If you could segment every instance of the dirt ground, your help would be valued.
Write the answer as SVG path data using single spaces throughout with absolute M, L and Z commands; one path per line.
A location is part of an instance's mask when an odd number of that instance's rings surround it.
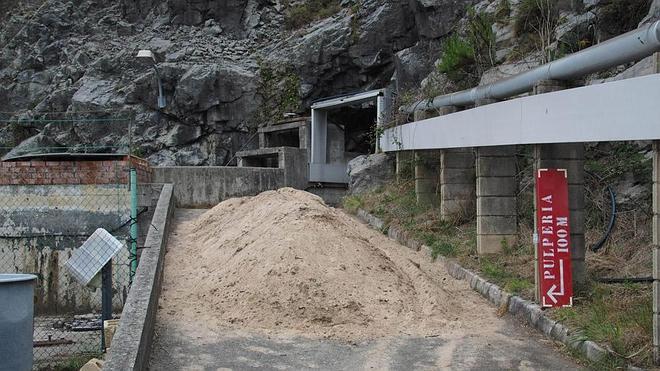
M 446 367 L 465 369 L 574 369 L 576 365 L 558 352 L 550 343 L 527 331 L 510 318 L 498 317 L 497 310 L 470 289 L 467 283 L 450 278 L 441 265 L 400 245 L 341 211 L 327 206 L 317 196 L 291 189 L 280 189 L 253 197 L 228 200 L 205 212 L 178 212 L 166 255 L 163 288 L 159 304 L 151 368 L 215 369 L 220 366 L 235 369 L 370 369 L 407 369 L 414 364 L 429 368 Z
M 493 329 L 494 313 L 483 313 L 483 301 L 460 282 L 451 279 L 442 267 L 406 249 L 402 249 L 397 243 L 359 223 L 341 211 L 327 206 L 318 197 L 306 192 L 286 188 L 276 191 L 265 192 L 255 197 L 228 200 L 220 204 L 192 222 L 184 223 L 172 237 L 166 257 L 167 274 L 164 279 L 161 301 L 170 320 L 180 322 L 192 318 L 202 319 L 209 327 L 228 326 L 265 330 L 284 329 L 311 336 L 353 341 L 398 334 L 415 335 L 431 335 L 472 330 L 488 331 Z

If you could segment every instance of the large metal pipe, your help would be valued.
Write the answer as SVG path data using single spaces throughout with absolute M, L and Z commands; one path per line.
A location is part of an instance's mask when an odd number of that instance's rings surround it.
M 500 100 L 531 91 L 536 83 L 543 80 L 572 80 L 596 72 L 630 62 L 639 60 L 660 50 L 660 20 L 573 54 L 533 69 L 510 77 L 497 82 L 450 94 L 439 96 L 429 100 L 422 100 L 404 108 L 405 112 L 412 113 L 416 109 L 431 109 L 446 106 L 469 106 L 482 99 L 493 99 Z

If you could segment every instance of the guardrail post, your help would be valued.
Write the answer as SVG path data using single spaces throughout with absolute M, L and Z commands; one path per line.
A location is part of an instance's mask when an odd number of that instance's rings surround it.
M 571 252 L 573 285 L 576 290 L 583 288 L 586 278 L 585 255 L 586 250 L 585 239 L 585 228 L 584 224 L 585 214 L 584 209 L 585 205 L 584 190 L 584 143 L 561 143 L 557 144 L 546 144 L 536 145 L 534 149 L 535 157 L 535 170 L 542 168 L 555 168 L 568 169 L 570 226 L 571 230 Z M 538 83 L 534 88 L 534 94 L 548 93 L 565 89 L 565 83 L 559 81 L 547 80 Z
M 516 162 L 516 146 L 494 146 L 492 147 L 478 147 L 476 152 L 477 242 L 477 250 L 479 255 L 491 254 L 501 252 L 504 246 L 509 246 L 516 243 L 518 239 L 517 206 L 517 194 L 518 186 L 516 178 L 517 173 Z M 494 103 L 494 100 L 485 100 L 477 102 L 477 106 Z
M 653 200 L 652 204 L 653 210 L 652 228 L 653 234 L 653 327 L 653 332 L 654 364 L 660 365 L 660 151 L 660 141 L 655 141 L 653 147 Z

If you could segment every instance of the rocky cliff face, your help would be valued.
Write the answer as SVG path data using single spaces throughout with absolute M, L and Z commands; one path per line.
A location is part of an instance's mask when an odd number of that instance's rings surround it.
M 303 2 L 271 0 L 128 0 L 109 2 L 98 0 L 13 0 L 2 4 L 9 9 L 0 27 L 0 110 L 4 120 L 50 117 L 74 117 L 114 117 L 127 114 L 133 119 L 131 136 L 135 152 L 160 165 L 221 165 L 230 161 L 235 150 L 257 146 L 253 134 L 257 126 L 278 119 L 286 112 L 304 113 L 313 100 L 324 96 L 390 86 L 399 90 L 419 88 L 420 83 L 451 86 L 435 67 L 448 35 L 466 29 L 466 8 L 472 6 L 479 11 L 494 15 L 505 1 L 515 9 L 520 0 L 408 0 L 316 1 L 306 10 L 314 14 L 318 6 L 332 6 L 331 14 L 311 15 L 310 21 L 295 30 L 285 26 Z M 129 136 L 125 127 L 118 125 L 96 128 L 86 124 L 73 124 L 65 129 L 53 124 L 17 128 L 11 125 L 0 126 L 0 147 L 15 147 L 12 153 L 19 154 L 35 147 L 75 146 L 81 143 L 127 145 Z M 517 71 L 535 63 L 508 63 L 507 54 L 515 43 L 512 20 L 493 24 L 497 42 L 498 67 L 484 74 L 484 81 Z M 562 9 L 568 30 L 586 22 L 599 2 L 574 0 Z M 157 107 L 157 85 L 153 70 L 134 58 L 138 49 L 151 49 L 157 56 L 167 104 L 161 111 Z

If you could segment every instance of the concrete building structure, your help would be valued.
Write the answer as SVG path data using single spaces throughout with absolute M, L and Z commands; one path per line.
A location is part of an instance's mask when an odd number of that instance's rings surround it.
M 328 120 L 329 111 L 339 109 L 343 107 L 352 106 L 368 103 L 375 103 L 376 109 L 375 119 L 377 128 L 381 127 L 386 119 L 390 104 L 390 96 L 386 88 L 359 93 L 346 95 L 315 102 L 312 106 L 309 176 L 310 182 L 331 183 L 347 183 L 347 163 L 353 158 L 365 153 L 353 153 L 344 151 L 344 132 Z M 375 152 L 379 152 L 379 146 L 377 142 Z

